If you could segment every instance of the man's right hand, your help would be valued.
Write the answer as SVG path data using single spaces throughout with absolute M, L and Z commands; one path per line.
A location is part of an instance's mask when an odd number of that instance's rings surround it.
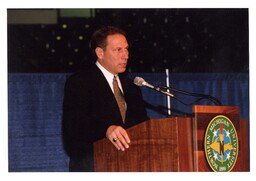
M 120 126 L 112 125 L 107 129 L 106 136 L 118 150 L 126 151 L 124 150 L 127 149 L 129 148 L 130 141 L 131 142 L 129 137 L 125 129 Z

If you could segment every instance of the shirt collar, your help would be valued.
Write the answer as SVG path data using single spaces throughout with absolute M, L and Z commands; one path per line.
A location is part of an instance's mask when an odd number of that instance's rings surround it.
M 97 61 L 96 60 L 96 65 L 97 65 L 104 75 L 112 90 L 113 92 L 113 77 L 116 76 L 119 86 L 122 92 L 123 92 L 123 90 L 121 84 L 121 83 L 117 74 L 115 75 L 114 75 L 107 70 Z
M 109 83 L 109 79 L 112 83 L 114 75 L 111 73 L 106 69 L 97 61 L 96 64 L 102 72 L 106 78 Z

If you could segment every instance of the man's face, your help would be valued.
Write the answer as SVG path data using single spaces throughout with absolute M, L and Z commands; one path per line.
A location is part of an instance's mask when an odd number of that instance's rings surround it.
M 127 64 L 128 60 L 128 53 L 129 55 L 128 48 L 128 43 L 125 37 L 126 36 L 124 36 L 120 34 L 117 34 L 113 35 L 109 35 L 107 38 L 107 47 L 106 45 L 105 49 L 101 49 L 102 53 L 101 55 L 98 55 L 98 60 L 100 64 L 113 74 L 116 74 L 124 72 L 126 69 Z

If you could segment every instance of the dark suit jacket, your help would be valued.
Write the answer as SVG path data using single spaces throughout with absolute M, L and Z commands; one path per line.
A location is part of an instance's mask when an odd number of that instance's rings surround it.
M 125 75 L 119 75 L 127 105 L 126 120 L 125 124 L 123 124 L 116 100 L 108 83 L 100 69 L 95 65 L 91 70 L 71 75 L 67 80 L 65 86 L 63 108 L 63 135 L 64 147 L 70 158 L 70 171 L 93 171 L 93 142 L 102 138 L 106 137 L 107 128 L 111 125 L 119 125 L 128 128 L 134 125 L 149 119 L 147 116 L 140 89 L 139 87 L 133 84 L 132 80 L 128 79 Z

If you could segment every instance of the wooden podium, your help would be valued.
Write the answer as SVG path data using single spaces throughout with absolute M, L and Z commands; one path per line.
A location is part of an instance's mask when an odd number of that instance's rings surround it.
M 160 119 L 153 119 L 149 121 L 146 121 L 128 129 L 127 130 L 132 142 L 129 149 L 125 151 L 119 151 L 105 138 L 94 143 L 94 163 L 95 171 L 102 172 L 169 172 L 212 171 L 206 160 L 205 156 L 203 143 L 204 135 L 207 126 L 213 117 L 220 114 L 230 117 L 234 124 L 238 133 L 239 143 L 239 153 L 237 161 L 232 171 L 249 171 L 248 122 L 244 119 L 239 119 L 239 108 L 230 106 L 193 106 L 194 117 L 171 117 Z

